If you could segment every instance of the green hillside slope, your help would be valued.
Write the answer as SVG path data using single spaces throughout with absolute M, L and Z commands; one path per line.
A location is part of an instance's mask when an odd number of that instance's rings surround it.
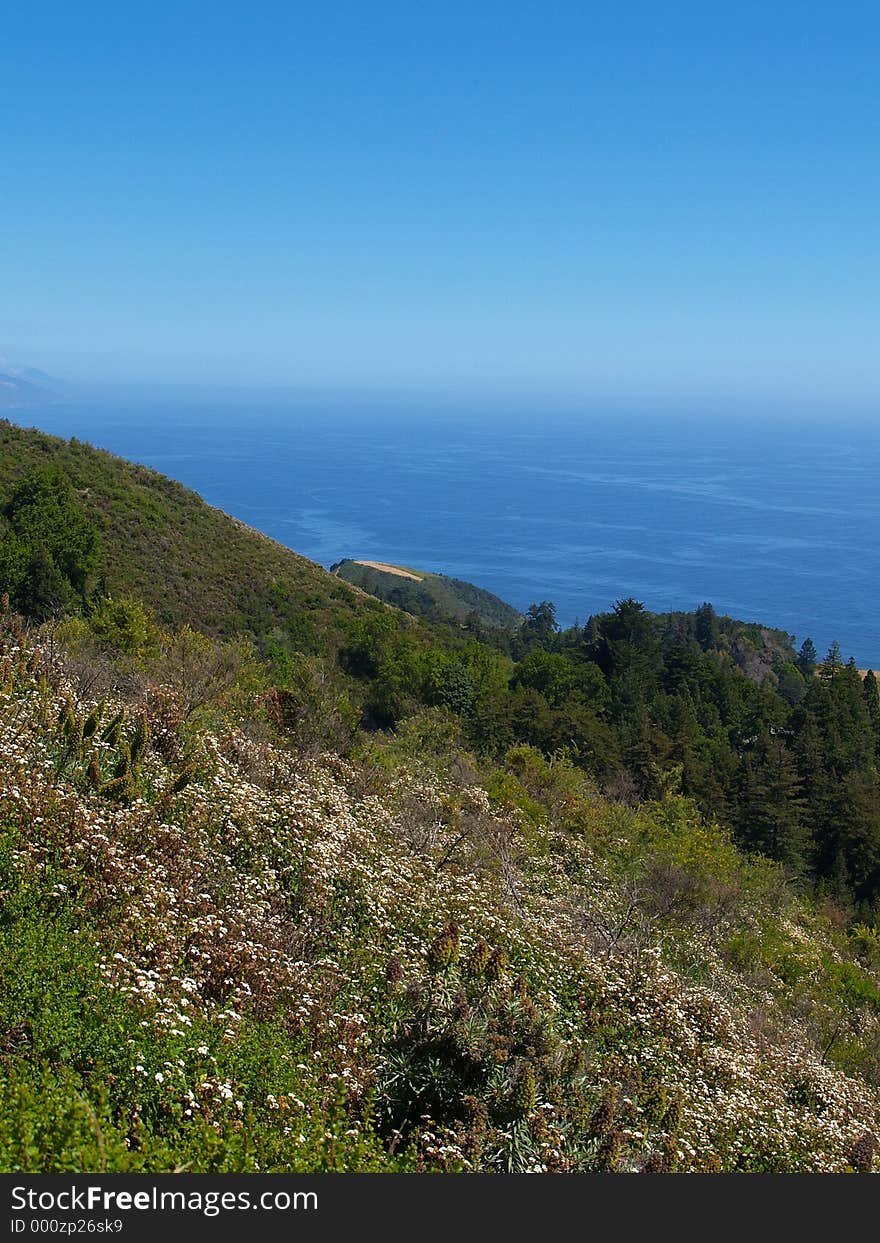
M 880 697 L 874 677 L 862 679 L 834 644 L 822 661 L 808 639 L 797 652 L 786 633 L 718 616 L 708 602 L 688 614 L 652 615 L 639 600 L 622 599 L 581 626 L 559 629 L 551 602 L 532 605 L 515 632 L 468 624 L 423 622 L 374 598 L 207 505 L 193 493 L 162 476 L 76 442 L 67 442 L 0 423 L 0 591 L 8 590 L 13 607 L 36 622 L 73 613 L 64 633 L 76 633 L 84 668 L 97 657 L 108 668 L 125 656 L 124 679 L 164 677 L 170 651 L 193 663 L 192 644 L 170 634 L 182 626 L 230 639 L 263 663 L 255 675 L 274 698 L 274 721 L 298 747 L 356 752 L 366 734 L 398 730 L 425 709 L 440 709 L 461 744 L 488 762 L 497 762 L 513 747 L 527 743 L 550 760 L 565 756 L 615 799 L 632 805 L 677 790 L 727 827 L 740 847 L 780 862 L 795 881 L 837 903 L 847 918 L 873 923 L 880 908 Z M 228 651 L 218 663 L 235 665 L 237 654 Z
M 99 533 L 99 543 L 92 583 L 108 593 L 133 595 L 155 610 L 161 621 L 172 626 L 186 622 L 218 636 L 246 632 L 261 638 L 277 627 L 307 650 L 321 651 L 337 647 L 348 625 L 376 613 L 379 606 L 318 566 L 204 502 L 196 493 L 152 470 L 128 462 L 76 440 L 66 441 L 0 420 L 0 500 L 10 497 L 17 483 L 30 472 L 57 468 L 71 483 L 78 502 Z
M 512 633 L 414 620 L 212 508 L 179 484 L 76 442 L 66 442 L 0 423 L 0 1119 L 0 1170 L 718 1171 L 872 1170 L 880 1144 L 880 692 L 832 647 L 824 659 L 782 632 L 717 616 L 709 603 L 690 614 L 653 615 L 631 598 L 564 631 L 545 600 Z
M 74 691 L 65 652 L 40 650 L 10 617 L 0 619 L 0 1032 L 0 1169 L 33 1171 L 595 1171 L 868 1171 L 876 1162 L 880 1103 L 878 939 L 869 927 L 847 931 L 789 891 L 779 868 L 739 856 L 724 831 L 675 794 L 634 808 L 608 802 L 573 765 L 518 747 L 493 771 L 444 749 L 442 718 L 431 718 L 353 763 L 327 756 L 315 761 L 241 733 L 233 717 L 206 730 L 184 717 L 173 684 L 127 703 Z
M 490 592 L 471 583 L 439 574 L 403 567 L 345 559 L 330 568 L 332 573 L 378 598 L 430 622 L 449 621 L 460 623 L 475 619 L 483 625 L 513 631 L 522 623 L 523 617 L 517 610 Z

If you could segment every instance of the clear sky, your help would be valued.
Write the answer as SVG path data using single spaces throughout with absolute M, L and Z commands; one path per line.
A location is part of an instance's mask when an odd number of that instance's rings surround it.
M 880 4 L 775 0 L 578 0 L 320 0 L 236 3 L 5 0 L 0 17 L 0 353 L 73 379 L 456 390 L 570 395 L 717 395 L 875 402 L 880 391 Z

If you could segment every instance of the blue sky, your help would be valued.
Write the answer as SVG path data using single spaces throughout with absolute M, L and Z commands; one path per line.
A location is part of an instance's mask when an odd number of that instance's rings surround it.
M 0 25 L 0 268 L 0 351 L 18 361 L 86 381 L 266 385 L 594 397 L 708 397 L 872 403 L 880 399 L 880 75 L 880 7 L 873 3 L 619 1 L 615 3 L 433 0 L 283 3 L 46 3 L 6 0 Z

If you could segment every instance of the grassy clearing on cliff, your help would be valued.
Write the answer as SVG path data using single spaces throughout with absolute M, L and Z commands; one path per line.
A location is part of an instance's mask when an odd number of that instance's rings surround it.
M 393 739 L 369 739 L 350 760 L 286 750 L 273 739 L 264 687 L 247 675 L 205 685 L 198 712 L 187 710 L 179 667 L 166 666 L 163 679 L 95 690 L 54 634 L 29 634 L 7 614 L 0 639 L 0 1118 L 0 1166 L 7 1170 L 867 1170 L 874 1164 L 880 1102 L 880 942 L 869 927 L 847 932 L 789 891 L 775 865 L 740 857 L 725 833 L 674 793 L 635 808 L 608 802 L 563 755 L 552 761 L 521 745 L 490 770 L 460 749 L 457 720 L 437 708 L 410 719 Z
M 361 588 L 370 594 L 429 622 L 449 622 L 494 628 L 510 634 L 518 630 L 523 620 L 522 614 L 490 592 L 473 584 L 445 575 L 372 561 L 344 559 L 331 569 L 340 578 Z

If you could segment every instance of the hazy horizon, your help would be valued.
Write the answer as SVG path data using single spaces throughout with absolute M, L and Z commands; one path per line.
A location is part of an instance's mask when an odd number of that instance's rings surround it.
M 25 426 L 44 413 L 62 416 L 65 410 L 125 411 L 145 413 L 160 427 L 164 419 L 175 421 L 187 410 L 200 418 L 206 411 L 250 421 L 255 428 L 265 419 L 322 412 L 357 421 L 413 419 L 526 423 L 580 422 L 586 425 L 615 421 L 623 425 L 666 423 L 684 427 L 705 422 L 749 426 L 771 420 L 783 426 L 807 425 L 880 428 L 880 400 L 846 401 L 818 398 L 781 398 L 624 392 L 567 396 L 550 391 L 454 390 L 438 386 L 414 388 L 223 384 L 215 385 L 160 383 L 82 383 L 49 373 L 46 378 L 59 384 L 47 394 L 51 400 L 0 407 L 0 417 Z

